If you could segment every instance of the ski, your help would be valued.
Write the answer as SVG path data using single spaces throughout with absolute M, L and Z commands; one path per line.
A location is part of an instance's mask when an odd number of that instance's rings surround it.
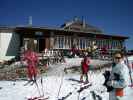
M 32 80 L 27 82 L 24 84 L 24 86 L 31 85 L 31 86 L 36 83 L 36 80 Z
M 71 78 L 67 79 L 70 81 L 76 82 L 78 83 L 74 83 L 71 85 L 83 86 L 89 84 L 87 83 L 92 84 L 89 82 L 84 82 L 77 79 Z
M 26 86 L 29 84 L 34 84 L 34 81 L 33 80 L 31 81 L 32 80 L 28 81 L 23 85 Z
M 27 81 L 24 85 L 25 86 L 30 85 L 28 84 L 33 85 L 35 82 L 36 84 L 36 81 L 40 78 L 36 78 L 38 79 L 32 80 Z
M 28 98 L 28 100 L 45 100 L 49 99 L 49 97 L 45 97 L 47 98 L 43 97 L 39 96 L 41 97 L 36 97 Z
M 79 93 L 83 91 L 83 90 L 88 88 L 89 87 L 93 85 L 91 83 L 87 83 L 89 84 L 86 84 L 82 86 L 78 89 L 77 88 L 75 89 L 71 92 L 70 92 L 65 96 L 60 99 L 57 100 L 65 100 L 70 96 L 72 95 L 74 91 Z
M 102 97 L 94 92 L 95 91 L 91 91 L 93 99 L 94 100 L 102 100 Z
M 46 100 L 50 98 L 43 98 L 41 99 L 37 99 L 40 100 Z
M 83 91 L 83 90 L 88 88 L 93 85 L 91 83 L 87 83 L 89 84 L 86 84 L 80 87 L 80 88 L 77 92 L 79 93 Z
M 74 91 L 78 91 L 76 90 L 77 88 L 74 89 L 74 90 L 70 92 L 65 96 L 60 99 L 57 100 L 64 100 L 68 98 L 70 96 L 71 96 Z
M 77 79 L 71 78 L 67 79 L 70 81 L 78 82 L 79 83 L 83 83 L 83 82 Z
M 36 84 L 36 81 L 34 81 L 29 85 L 33 86 L 32 85 Z
M 80 100 L 85 100 L 87 98 L 85 97 L 84 97 Z
M 72 92 L 69 92 L 68 94 L 60 99 L 57 100 L 63 100 L 67 99 L 71 94 L 72 96 Z
M 79 86 L 84 86 L 88 84 L 93 84 L 89 82 L 88 83 L 84 82 L 80 83 L 76 83 L 70 84 L 74 86 L 74 85 Z

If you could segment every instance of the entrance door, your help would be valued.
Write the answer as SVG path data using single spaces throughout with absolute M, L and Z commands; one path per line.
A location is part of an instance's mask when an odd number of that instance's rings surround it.
M 39 39 L 39 52 L 43 51 L 45 48 L 45 39 Z

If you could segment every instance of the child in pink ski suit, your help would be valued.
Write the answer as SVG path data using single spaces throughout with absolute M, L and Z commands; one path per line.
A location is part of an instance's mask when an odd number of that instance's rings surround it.
M 29 78 L 32 82 L 34 80 L 35 82 L 37 74 L 37 70 L 36 66 L 37 68 L 38 58 L 37 53 L 33 51 L 30 49 L 28 49 L 24 54 L 24 61 L 25 59 L 28 65 L 27 67 L 28 75 Z

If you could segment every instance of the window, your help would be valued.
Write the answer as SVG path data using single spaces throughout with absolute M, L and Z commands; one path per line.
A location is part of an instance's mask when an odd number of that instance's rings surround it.
M 59 49 L 67 49 L 71 48 L 71 37 L 69 36 L 56 36 L 55 39 L 54 44 L 54 48 Z
M 86 40 L 84 38 L 80 38 L 80 49 L 85 49 L 86 47 Z
M 64 48 L 64 37 L 60 36 L 59 38 L 58 36 L 58 40 L 59 48 Z

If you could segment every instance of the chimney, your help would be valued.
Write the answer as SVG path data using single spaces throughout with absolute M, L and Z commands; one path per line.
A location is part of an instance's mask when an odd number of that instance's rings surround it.
M 32 16 L 29 16 L 29 24 L 28 22 L 29 26 L 32 26 Z
M 85 18 L 82 16 L 82 23 L 84 29 L 86 26 Z

